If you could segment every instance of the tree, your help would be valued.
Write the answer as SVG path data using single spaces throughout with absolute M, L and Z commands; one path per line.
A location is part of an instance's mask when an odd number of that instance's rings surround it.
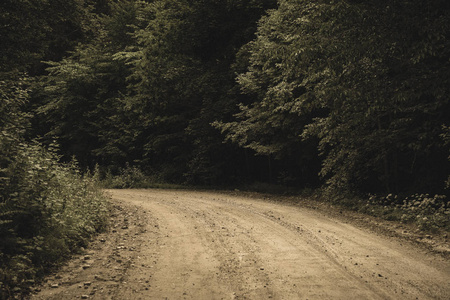
M 358 1 L 280 1 L 279 8 L 260 21 L 256 39 L 242 50 L 248 54 L 249 69 L 237 77 L 244 91 L 254 95 L 255 101 L 242 105 L 236 121 L 225 123 L 220 126 L 234 140 L 261 153 L 270 152 L 279 153 L 288 148 L 291 143 L 276 143 L 277 131 L 288 130 L 293 136 L 292 142 L 301 134 L 303 138 L 312 137 L 319 139 L 319 149 L 324 157 L 321 173 L 332 187 L 370 191 L 403 191 L 417 189 L 437 190 L 446 176 L 447 165 L 439 136 L 442 124 L 448 124 L 444 116 L 449 112 L 448 99 L 445 95 L 449 85 L 448 38 L 449 5 L 441 1 L 378 2 Z
M 35 121 L 41 128 L 41 132 L 49 141 L 58 138 L 65 157 L 69 159 L 75 155 L 83 167 L 93 167 L 97 162 L 106 167 L 114 166 L 117 168 L 124 165 L 126 161 L 134 159 L 133 155 L 137 155 L 132 148 L 134 143 L 133 122 L 135 115 L 128 110 L 125 96 L 127 87 L 126 78 L 129 74 L 129 68 L 121 61 L 114 59 L 114 55 L 132 44 L 131 34 L 134 30 L 134 26 L 138 23 L 138 7 L 134 1 L 122 1 L 111 4 L 108 15 L 98 16 L 97 28 L 95 38 L 86 43 L 78 45 L 70 56 L 56 62 L 47 62 L 49 75 L 42 77 L 41 89 L 35 91 L 35 98 L 37 114 Z
M 89 5 L 83 0 L 71 0 L 67 1 L 55 0 L 4 0 L 0 6 L 0 35 L 1 39 L 0 48 L 0 68 L 3 72 L 16 69 L 22 72 L 26 71 L 31 75 L 40 75 L 44 70 L 41 60 L 59 60 L 81 40 L 89 35 L 90 29 L 90 14 Z
M 188 181 L 192 183 L 209 183 L 223 181 L 226 173 L 230 171 L 224 158 L 234 156 L 226 155 L 226 149 L 237 148 L 232 146 L 223 146 L 221 137 L 218 131 L 211 127 L 211 123 L 228 112 L 235 102 L 230 93 L 235 84 L 230 67 L 234 60 L 235 51 L 252 36 L 251 29 L 266 7 L 275 1 L 253 2 L 248 3 L 239 1 L 231 3 L 220 1 L 155 1 L 148 6 L 148 24 L 136 32 L 135 36 L 138 46 L 121 54 L 121 59 L 130 63 L 132 67 L 132 73 L 129 79 L 129 102 L 135 111 L 140 111 L 143 126 L 141 130 L 144 144 L 143 164 L 157 170 L 167 181 Z

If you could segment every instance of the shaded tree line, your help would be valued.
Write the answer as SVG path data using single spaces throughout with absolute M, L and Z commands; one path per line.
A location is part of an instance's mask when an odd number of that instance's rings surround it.
M 17 72 L 27 72 L 32 79 L 31 100 L 23 110 L 33 115 L 27 137 L 40 137 L 43 143 L 49 143 L 56 138 L 66 159 L 75 156 L 83 168 L 93 168 L 97 163 L 103 171 L 116 173 L 127 165 L 137 167 L 161 181 L 199 185 L 232 185 L 257 181 L 282 184 L 301 188 L 325 186 L 333 189 L 383 193 L 444 192 L 449 173 L 448 146 L 450 68 L 449 53 L 450 4 L 443 0 L 379 1 L 349 0 L 345 1 L 239 0 L 228 1 L 212 0 L 121 0 L 21 1 L 5 1 L 1 15 L 1 58 L 2 76 Z

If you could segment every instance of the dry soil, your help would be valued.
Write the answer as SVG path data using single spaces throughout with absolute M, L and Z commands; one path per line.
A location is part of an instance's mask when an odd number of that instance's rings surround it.
M 450 262 L 447 255 L 442 255 L 411 241 L 364 226 L 364 218 L 340 217 L 338 212 L 329 213 L 290 201 L 276 201 L 259 197 L 217 192 L 168 190 L 108 190 L 113 206 L 112 225 L 109 231 L 97 237 L 83 255 L 74 258 L 59 272 L 49 277 L 42 286 L 36 288 L 32 299 L 399 299 L 450 299 Z

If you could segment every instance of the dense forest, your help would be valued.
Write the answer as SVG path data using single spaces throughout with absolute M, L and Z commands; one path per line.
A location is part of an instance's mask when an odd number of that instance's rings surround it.
M 31 263 L 42 266 L 67 254 L 74 245 L 83 245 L 88 235 L 102 227 L 105 209 L 88 172 L 99 178 L 138 174 L 152 181 L 196 186 L 235 187 L 259 183 L 299 189 L 320 189 L 327 192 L 388 195 L 385 201 L 392 202 L 396 195 L 441 194 L 433 198 L 448 205 L 450 150 L 450 2 L 446 0 L 345 0 L 25 0 L 2 0 L 0 8 L 0 261 L 5 266 L 0 273 L 1 297 L 10 294 L 1 284 L 18 285 L 42 271 L 28 268 Z
M 449 171 L 449 89 L 450 85 L 449 4 L 445 0 L 421 1 L 274 1 L 162 0 L 158 1 L 58 0 L 4 1 L 1 17 L 1 60 L 2 92 L 18 84 L 27 88 L 27 103 L 21 106 L 21 112 L 29 116 L 30 125 L 24 132 L 24 139 L 38 138 L 45 146 L 56 140 L 64 159 L 75 157 L 83 169 L 93 169 L 96 164 L 105 173 L 117 174 L 123 169 L 132 167 L 157 180 L 166 182 L 221 186 L 241 183 L 264 182 L 304 188 L 324 186 L 361 192 L 384 193 L 444 192 Z

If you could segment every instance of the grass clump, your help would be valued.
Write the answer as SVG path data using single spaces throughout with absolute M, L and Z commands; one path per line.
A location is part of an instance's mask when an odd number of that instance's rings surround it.
M 185 186 L 177 184 L 165 183 L 158 179 L 157 176 L 153 176 L 145 174 L 141 169 L 136 166 L 130 166 L 128 163 L 124 168 L 120 168 L 118 173 L 114 174 L 109 171 L 105 173 L 100 181 L 100 183 L 103 188 L 120 189 L 139 189 L 152 188 L 175 189 L 179 189 L 186 188 Z
M 106 172 L 101 181 L 102 187 L 107 188 L 125 189 L 128 188 L 150 188 L 152 183 L 154 179 L 144 174 L 140 169 L 135 166 L 130 166 L 128 163 L 125 168 L 120 168 L 119 172 L 115 175 L 110 172 Z
M 380 215 L 388 219 L 399 221 L 408 224 L 416 224 L 420 230 L 434 232 L 440 229 L 450 231 L 450 207 L 448 199 L 445 195 L 437 195 L 431 196 L 428 194 L 414 194 L 407 197 L 399 197 L 396 195 L 389 194 L 386 196 L 370 196 L 368 203 L 366 205 L 366 209 L 361 209 L 364 211 L 369 212 L 376 208 L 382 211 Z M 367 207 L 371 207 L 368 211 Z
M 414 225 L 420 230 L 424 232 L 437 232 L 441 230 L 450 231 L 450 204 L 446 195 L 414 194 L 406 197 L 402 197 L 398 195 L 390 194 L 385 195 L 368 195 L 368 198 L 346 195 L 332 198 L 331 202 L 349 209 L 391 221 Z

